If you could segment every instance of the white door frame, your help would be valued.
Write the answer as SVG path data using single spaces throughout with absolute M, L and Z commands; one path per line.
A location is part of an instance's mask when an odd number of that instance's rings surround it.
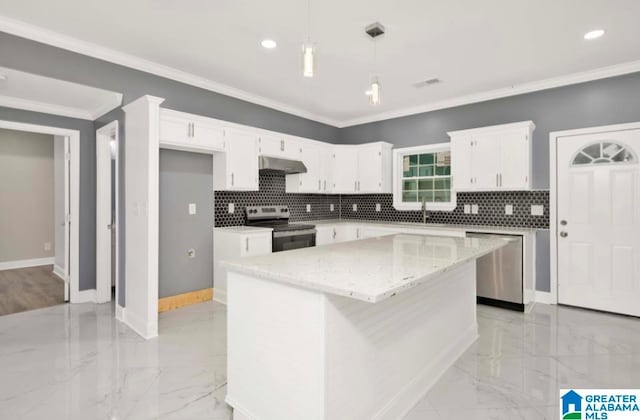
M 80 188 L 79 153 L 80 132 L 76 130 L 3 120 L 0 120 L 0 128 L 19 131 L 24 131 L 43 134 L 68 137 L 69 141 L 69 160 L 70 164 L 69 179 L 69 187 L 65 186 L 65 190 L 69 190 L 69 218 L 66 228 L 69 240 L 69 244 L 64 246 L 69 247 L 69 264 L 65 264 L 65 275 L 69 284 L 70 303 L 79 303 L 91 300 L 88 294 L 80 292 L 79 287 L 79 192 Z
M 118 254 L 119 250 L 118 233 L 118 177 L 118 163 L 119 144 L 118 121 L 114 120 L 96 131 L 96 299 L 97 303 L 103 303 L 111 301 L 111 279 L 112 274 L 111 247 L 111 231 L 115 228 L 115 271 L 116 297 L 118 292 Z M 111 174 L 111 147 L 110 143 L 113 139 L 116 145 L 115 162 L 115 213 L 113 223 L 111 219 Z M 105 227 L 111 225 L 110 230 Z
M 579 129 L 560 131 L 550 133 L 550 218 L 550 304 L 558 304 L 558 239 L 557 212 L 558 206 L 557 191 L 558 187 L 557 180 L 557 145 L 561 138 L 590 134 L 604 133 L 616 131 L 623 131 L 640 129 L 640 122 L 593 127 Z

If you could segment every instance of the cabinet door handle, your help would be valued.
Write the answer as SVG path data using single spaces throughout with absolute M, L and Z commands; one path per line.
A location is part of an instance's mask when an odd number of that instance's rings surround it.
M 326 180 L 324 180 L 324 191 L 326 191 Z
M 502 175 L 500 172 L 499 177 L 500 183 L 500 187 L 502 187 Z
M 195 123 L 192 123 L 192 137 L 195 137 Z
M 354 181 L 354 190 L 357 191 L 357 181 Z
M 231 184 L 233 187 L 234 183 L 234 173 L 231 173 Z
M 336 235 L 336 230 L 337 229 L 333 228 L 333 233 L 332 237 L 335 241 Z
M 249 238 L 247 238 L 249 237 L 245 238 L 245 246 L 246 252 L 249 252 Z
M 283 139 L 281 141 L 281 148 L 280 146 L 281 151 L 284 151 L 285 149 L 285 143 Z
M 321 180 L 318 180 L 318 190 L 320 191 L 322 190 L 321 185 Z

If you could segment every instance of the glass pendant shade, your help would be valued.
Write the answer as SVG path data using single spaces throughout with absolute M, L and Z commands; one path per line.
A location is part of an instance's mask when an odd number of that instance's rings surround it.
M 379 105 L 381 100 L 380 95 L 380 84 L 377 77 L 375 78 L 374 78 L 371 84 L 370 90 L 369 101 L 371 105 Z
M 315 57 L 316 53 L 315 48 L 310 42 L 303 44 L 302 49 L 302 57 L 303 73 L 304 77 L 308 77 L 309 78 L 314 77 L 315 71 Z

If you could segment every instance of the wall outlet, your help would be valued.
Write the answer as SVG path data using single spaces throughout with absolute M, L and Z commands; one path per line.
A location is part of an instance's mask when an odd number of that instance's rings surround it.
M 380 203 L 376 203 L 375 210 L 377 212 L 381 212 L 381 205 Z
M 330 211 L 333 212 L 334 210 L 334 204 L 330 204 Z
M 194 203 L 190 203 L 188 207 L 188 211 L 189 215 L 195 215 L 197 211 L 196 204 Z
M 307 213 L 311 212 L 311 204 L 307 204 L 306 207 L 306 211 Z
M 544 214 L 544 209 L 543 205 L 531 205 L 531 215 L 536 216 L 543 216 Z
M 355 202 L 352 206 L 352 211 L 357 212 L 358 207 L 356 203 Z
M 44 245 L 44 250 L 46 251 L 50 251 L 51 249 L 51 243 L 49 242 L 45 242 Z
M 464 214 L 470 214 L 471 212 L 471 205 L 467 204 L 465 204 L 464 207 Z
M 471 213 L 474 214 L 478 214 L 479 210 L 479 206 L 476 204 L 472 204 L 471 207 Z
M 505 205 L 505 215 L 513 215 L 513 206 L 514 205 L 509 204 Z
M 192 248 L 187 251 L 187 254 L 189 258 L 194 258 L 196 257 L 196 253 L 195 249 Z
M 235 208 L 234 203 L 229 203 L 228 206 L 228 212 L 229 214 L 233 214 L 235 210 Z

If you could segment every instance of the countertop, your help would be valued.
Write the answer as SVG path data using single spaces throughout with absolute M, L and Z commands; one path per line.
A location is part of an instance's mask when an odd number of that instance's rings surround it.
M 459 230 L 472 232 L 495 233 L 513 234 L 526 235 L 535 233 L 539 229 L 515 227 L 476 225 L 448 224 L 427 223 L 427 224 L 407 222 L 377 221 L 358 219 L 323 219 L 319 220 L 312 220 L 296 222 L 292 222 L 292 224 L 313 224 L 317 226 L 343 224 L 378 226 L 382 228 L 386 226 L 391 228 L 396 227 L 402 227 L 426 229 Z
M 215 227 L 213 231 L 219 231 L 235 233 L 242 233 L 246 234 L 255 233 L 261 233 L 270 232 L 274 229 L 270 228 L 263 227 L 241 226 L 232 226 L 228 227 Z
M 317 247 L 304 248 L 282 252 L 221 262 L 228 270 L 331 294 L 339 295 L 373 303 L 379 302 L 435 278 L 442 273 L 466 262 L 477 258 L 504 246 L 506 241 L 495 239 L 461 238 L 400 233 L 384 236 Z

